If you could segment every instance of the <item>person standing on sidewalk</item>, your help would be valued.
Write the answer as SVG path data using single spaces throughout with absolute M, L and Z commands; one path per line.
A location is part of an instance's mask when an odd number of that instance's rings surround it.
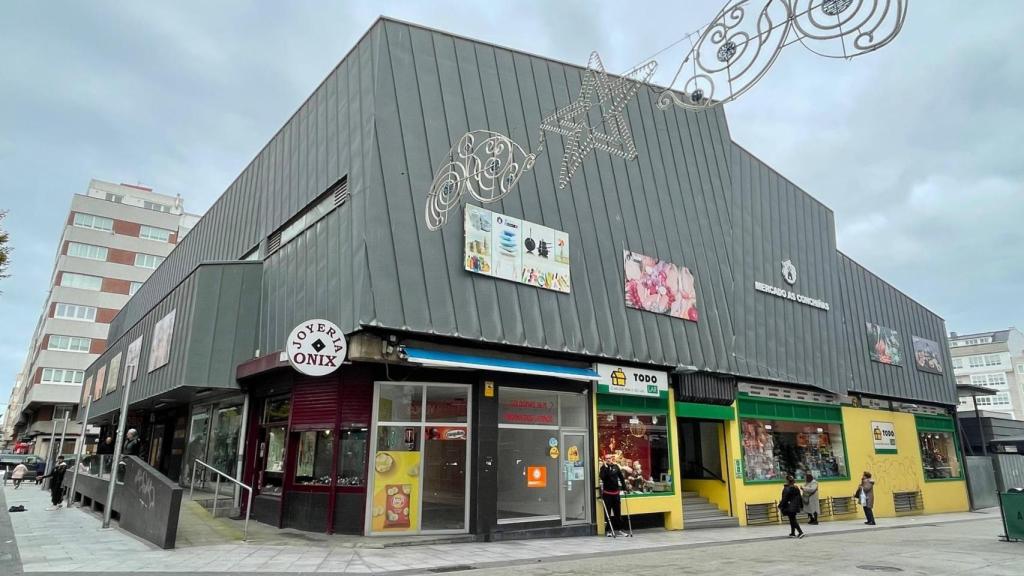
M 28 471 L 28 469 L 23 462 L 16 464 L 11 474 L 11 477 L 13 481 L 14 488 L 18 489 L 25 475 Z
M 52 507 L 47 510 L 57 510 L 62 507 L 63 495 L 63 484 L 67 465 L 64 460 L 63 456 L 58 456 L 56 465 L 52 471 L 43 478 L 50 478 L 50 487 Z
M 874 481 L 870 472 L 864 471 L 861 482 L 855 495 L 864 510 L 866 518 L 865 525 L 876 525 L 873 513 L 874 494 L 873 491 L 875 481 Z
M 802 493 L 803 511 L 809 516 L 809 524 L 814 525 L 818 525 L 818 516 L 820 512 L 820 506 L 818 490 L 818 484 L 811 473 L 805 473 L 805 483 L 802 489 Z
M 802 529 L 798 523 L 797 516 L 800 512 L 802 505 L 802 500 L 799 488 L 795 484 L 795 478 L 791 475 L 787 475 L 785 484 L 778 507 L 783 514 L 788 518 L 791 531 L 789 537 L 803 538 L 804 534 Z
M 622 527 L 621 516 L 621 491 L 627 487 L 624 476 L 620 468 L 614 461 L 614 454 L 609 453 L 602 464 L 599 473 L 599 477 L 601 485 L 601 497 L 608 514 L 612 532 L 605 532 L 609 537 Z
M 122 451 L 123 455 L 128 455 L 139 456 L 141 448 L 141 441 L 139 438 L 138 431 L 133 428 L 128 430 L 125 443 Z

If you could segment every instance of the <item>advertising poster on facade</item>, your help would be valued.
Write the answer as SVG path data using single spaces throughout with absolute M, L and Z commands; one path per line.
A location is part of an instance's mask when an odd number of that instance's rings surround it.
M 871 425 L 874 449 L 876 454 L 897 454 L 895 426 L 892 422 L 872 421 Z
M 648 256 L 626 250 L 624 254 L 625 300 L 627 307 L 667 315 L 696 322 L 698 318 L 697 302 L 694 278 L 689 269 Z
M 126 382 L 133 382 L 137 379 L 143 338 L 144 337 L 140 336 L 129 345 L 126 352 L 125 367 L 125 374 Z
M 898 334 L 895 330 L 882 326 L 868 322 L 866 323 L 869 352 L 871 360 L 885 364 L 902 366 L 903 361 L 900 338 Z
M 567 233 L 467 204 L 465 212 L 465 226 L 464 267 L 467 271 L 569 294 L 571 287 L 569 245 L 569 237 Z
M 936 374 L 943 374 L 943 369 L 941 353 L 937 342 L 915 336 L 912 336 L 915 364 L 919 370 Z
M 118 383 L 118 379 L 120 371 L 122 355 L 119 353 L 112 358 L 109 367 L 109 371 L 107 378 L 105 389 L 105 394 L 108 394 L 116 390 Z
M 93 386 L 93 379 L 94 378 L 90 377 L 85 380 L 83 387 L 83 391 L 80 404 L 81 406 L 85 406 L 86 403 L 89 396 L 92 392 Z
M 95 383 L 93 391 L 93 401 L 100 399 L 103 393 L 103 387 L 107 370 L 107 366 L 103 366 L 97 370 Z
M 169 360 L 169 355 L 173 334 L 174 323 L 177 310 L 173 310 L 159 321 L 158 321 L 154 328 L 153 336 L 149 355 L 148 372 L 151 372 L 167 364 Z
M 372 496 L 372 510 L 371 531 L 375 533 L 386 533 L 417 532 L 419 528 L 419 479 L 421 455 L 419 451 L 377 451 L 374 460 L 374 492 Z

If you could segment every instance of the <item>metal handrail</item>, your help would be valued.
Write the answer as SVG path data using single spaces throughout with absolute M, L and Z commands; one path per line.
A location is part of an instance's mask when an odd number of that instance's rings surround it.
M 251 487 L 237 480 L 226 473 L 196 458 L 193 463 L 200 465 L 213 472 L 217 475 L 215 495 L 211 514 L 215 517 L 217 507 L 217 503 L 220 495 L 220 487 L 221 477 L 225 478 L 239 487 L 248 491 L 248 494 L 242 541 L 247 541 L 247 530 L 252 507 L 253 491 Z M 196 472 L 198 467 L 193 465 L 190 486 L 189 499 L 193 500 Z

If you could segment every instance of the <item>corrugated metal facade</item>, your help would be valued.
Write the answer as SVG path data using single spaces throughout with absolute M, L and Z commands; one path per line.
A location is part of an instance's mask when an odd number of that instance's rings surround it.
M 833 212 L 735 143 L 732 147 L 732 179 L 735 191 L 733 236 L 738 257 L 734 267 L 735 283 L 733 314 L 736 330 L 735 351 L 739 373 L 747 376 L 814 386 L 842 394 L 848 381 L 844 350 L 835 239 Z M 832 309 L 827 311 L 754 290 L 754 282 L 762 282 L 831 303 Z M 782 263 L 790 259 L 797 269 L 797 282 L 790 287 L 782 278 Z
M 121 354 L 120 380 L 117 389 L 95 401 L 90 411 L 90 419 L 118 410 L 121 404 L 127 348 L 136 338 L 143 337 L 137 379 L 133 384 L 129 400 L 133 404 L 183 387 L 238 389 L 234 376 L 237 364 L 252 358 L 255 352 L 257 323 L 259 315 L 259 293 L 261 266 L 253 261 L 201 265 L 165 297 L 153 310 L 115 342 L 89 367 L 86 378 L 93 376 L 97 369 L 108 365 L 114 356 Z M 168 364 L 149 373 L 148 366 L 156 323 L 172 311 L 176 311 Z
M 930 375 L 922 373 L 896 378 L 860 361 L 864 338 L 849 339 L 851 314 L 842 303 L 854 287 L 879 284 L 873 300 L 855 301 L 859 311 L 901 309 L 920 335 L 942 342 L 942 321 L 866 272 L 853 269 L 836 251 L 832 212 L 731 141 L 722 108 L 704 112 L 658 109 L 651 91 L 642 89 L 625 110 L 639 154 L 632 162 L 599 151 L 589 155 L 566 190 L 556 188 L 563 140 L 551 136 L 535 165 L 504 200 L 485 207 L 569 233 L 573 293 L 562 294 L 465 272 L 463 268 L 463 230 L 460 210 L 440 232 L 427 231 L 422 217 L 434 170 L 465 131 L 485 128 L 506 134 L 530 150 L 538 150 L 542 117 L 576 99 L 584 69 L 392 21 L 379 20 L 252 162 L 117 317 L 111 327 L 111 343 L 146 315 L 144 325 L 161 312 L 145 313 L 202 261 L 239 258 L 293 217 L 340 178 L 347 176 L 351 199 L 264 259 L 257 348 L 265 354 L 279 349 L 291 327 L 311 317 L 330 318 L 349 333 L 366 326 L 665 367 L 685 365 L 712 372 L 813 386 L 835 392 L 853 390 L 955 404 L 951 373 L 929 388 Z M 625 308 L 622 252 L 625 248 L 690 268 L 695 276 L 700 320 L 696 323 Z M 831 303 L 828 312 L 754 291 L 755 280 L 783 287 L 779 265 L 790 258 L 800 273 L 793 290 Z
M 945 343 L 946 332 L 943 320 L 842 253 L 837 253 L 839 264 L 847 349 L 851 371 L 849 390 L 882 396 L 929 401 L 952 405 L 958 403 L 949 350 Z M 866 326 L 867 321 L 898 331 L 904 356 L 902 366 L 887 365 L 870 360 Z M 945 374 L 939 375 L 921 371 L 915 367 L 912 335 L 938 342 Z

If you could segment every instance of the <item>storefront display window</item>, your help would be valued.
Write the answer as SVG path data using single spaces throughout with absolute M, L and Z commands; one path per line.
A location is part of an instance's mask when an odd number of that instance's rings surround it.
M 428 387 L 426 417 L 426 422 L 450 422 L 463 423 L 467 422 L 468 413 L 467 409 L 468 403 L 468 389 L 464 388 L 432 386 Z
M 927 480 L 942 479 L 959 479 L 962 475 L 954 436 L 950 432 L 927 431 L 920 431 L 919 436 L 924 475 Z
M 284 459 L 286 426 L 272 426 L 266 428 L 266 438 L 265 443 L 266 449 L 265 464 L 259 493 L 274 495 L 279 495 L 282 491 L 282 481 L 284 469 Z
M 627 483 L 628 491 L 637 494 L 673 492 L 671 474 L 672 468 L 667 415 L 634 414 L 605 411 L 599 411 L 597 420 L 598 430 L 598 456 L 603 462 L 607 455 L 611 455 L 622 471 Z
M 290 397 L 278 397 L 280 398 L 268 399 L 265 404 L 265 409 L 263 421 L 265 423 L 287 421 L 290 415 L 291 401 Z
M 337 485 L 342 486 L 356 486 L 361 487 L 366 485 L 367 456 L 368 452 L 368 433 L 366 428 L 356 428 L 352 429 L 342 429 L 340 439 L 340 452 L 338 460 L 338 472 Z
M 331 484 L 331 474 L 333 438 L 329 429 L 319 431 L 306 431 L 299 433 L 298 448 L 295 470 L 294 482 L 298 485 L 313 485 L 326 486 Z
M 801 479 L 806 472 L 820 480 L 848 478 L 842 426 L 838 424 L 744 419 L 742 423 L 742 443 L 744 458 L 744 478 L 749 481 L 784 481 L 786 475 L 791 474 Z
M 378 422 L 391 422 L 417 421 L 421 420 L 423 386 L 398 384 L 381 384 L 379 388 L 378 411 Z

